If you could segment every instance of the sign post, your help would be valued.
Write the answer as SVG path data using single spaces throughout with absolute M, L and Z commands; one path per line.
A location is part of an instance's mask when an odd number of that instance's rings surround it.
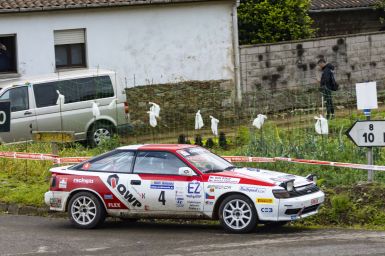
M 10 106 L 10 102 L 8 101 L 0 101 L 0 132 L 10 132 L 11 116 Z
M 366 117 L 366 121 L 360 122 L 356 122 L 347 132 L 350 139 L 358 146 L 364 146 L 368 148 L 367 157 L 368 165 L 374 165 L 373 154 L 373 146 L 380 147 L 385 146 L 385 121 L 371 121 L 371 109 L 378 109 L 377 97 L 377 93 L 376 82 L 368 82 L 366 83 L 356 83 L 357 109 L 363 111 Z M 368 170 L 368 182 L 374 182 L 374 170 Z

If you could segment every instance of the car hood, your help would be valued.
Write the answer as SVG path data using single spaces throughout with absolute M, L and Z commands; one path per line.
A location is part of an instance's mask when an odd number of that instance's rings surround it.
M 233 170 L 212 174 L 218 176 L 222 176 L 236 178 L 254 180 L 274 184 L 278 186 L 282 183 L 292 180 L 294 180 L 294 186 L 297 187 L 304 186 L 313 182 L 308 180 L 304 177 L 290 174 L 279 172 L 261 169 L 253 168 L 236 168 Z

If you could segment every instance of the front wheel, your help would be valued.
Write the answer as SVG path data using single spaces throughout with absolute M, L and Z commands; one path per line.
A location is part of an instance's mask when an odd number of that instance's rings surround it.
M 226 231 L 233 233 L 246 233 L 251 231 L 256 228 L 257 222 L 257 213 L 252 201 L 247 197 L 243 195 L 233 195 L 226 198 L 221 204 L 219 208 L 219 219 L 221 224 Z
M 68 212 L 71 222 L 75 227 L 85 229 L 91 229 L 96 227 L 102 224 L 105 220 L 106 214 L 104 207 L 97 197 L 91 193 L 87 192 L 80 192 L 73 196 L 70 201 L 68 205 Z

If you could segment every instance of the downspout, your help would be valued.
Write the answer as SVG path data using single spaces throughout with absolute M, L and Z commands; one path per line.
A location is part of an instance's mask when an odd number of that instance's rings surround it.
M 233 36 L 233 42 L 234 62 L 234 76 L 236 92 L 236 102 L 240 107 L 242 100 L 241 84 L 240 73 L 240 57 L 239 44 L 238 27 L 237 8 L 239 7 L 240 1 L 241 0 L 236 0 L 233 6 L 232 16 Z

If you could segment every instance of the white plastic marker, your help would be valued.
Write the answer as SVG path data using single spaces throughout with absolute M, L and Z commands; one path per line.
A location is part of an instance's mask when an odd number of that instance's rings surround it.
M 115 109 L 117 105 L 117 99 L 113 99 L 109 105 L 108 104 L 108 109 L 113 110 L 111 109 Z
M 159 118 L 160 114 L 160 106 L 158 104 L 151 102 L 148 103 L 153 106 L 150 107 L 150 111 L 152 111 L 155 115 L 156 118 Z
M 315 125 L 315 129 L 318 134 L 323 135 L 327 135 L 329 130 L 328 129 L 328 123 L 327 119 L 325 119 L 321 114 L 320 117 L 316 117 L 316 116 L 313 118 L 317 120 Z
M 100 116 L 100 111 L 98 107 L 98 105 L 95 101 L 94 103 L 93 101 L 92 106 L 93 117 L 96 118 L 99 116 Z
M 211 120 L 211 127 L 212 133 L 216 136 L 218 136 L 218 126 L 219 120 L 215 118 L 212 116 L 210 116 Z
M 147 112 L 149 115 L 149 120 L 150 126 L 155 127 L 157 126 L 157 122 L 155 112 L 151 111 L 147 111 Z
M 61 94 L 59 90 L 56 90 L 57 94 L 58 94 L 58 98 L 56 104 L 57 105 L 63 105 L 65 102 L 65 96 Z
M 195 121 L 195 128 L 196 130 L 201 129 L 204 125 L 202 117 L 200 113 L 200 110 L 198 110 L 197 114 L 196 112 Z
M 265 119 L 267 119 L 267 116 L 265 115 L 259 114 L 258 113 L 257 118 L 255 118 L 252 125 L 259 129 L 261 129 L 264 123 Z

